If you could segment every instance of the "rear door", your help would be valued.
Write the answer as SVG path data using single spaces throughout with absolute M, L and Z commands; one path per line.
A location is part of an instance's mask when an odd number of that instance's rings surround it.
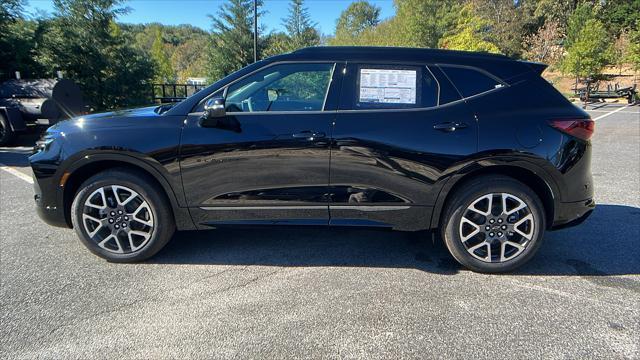
M 435 184 L 455 163 L 476 152 L 477 146 L 477 127 L 475 118 L 457 92 L 437 68 L 432 69 L 424 64 L 351 63 L 346 66 L 338 113 L 334 124 L 331 150 L 330 203 L 331 224 L 340 225 L 389 226 L 405 230 L 427 229 L 439 189 Z

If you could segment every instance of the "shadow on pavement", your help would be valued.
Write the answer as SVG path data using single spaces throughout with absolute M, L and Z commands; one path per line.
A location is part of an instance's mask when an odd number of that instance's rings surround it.
M 28 157 L 31 153 L 34 145 L 39 136 L 39 133 L 27 133 L 19 136 L 8 146 L 0 147 L 0 163 L 9 166 L 20 167 L 24 167 L 28 166 Z
M 449 254 L 440 241 L 432 242 L 429 232 L 409 233 L 379 230 L 342 228 L 285 228 L 235 229 L 223 228 L 209 231 L 177 233 L 171 243 L 150 262 L 155 263 L 185 264 L 252 265 L 295 267 L 324 266 L 410 268 L 440 274 L 455 274 L 462 269 Z M 640 253 L 638 243 L 640 236 L 640 208 L 616 205 L 599 205 L 591 217 L 580 226 L 547 233 L 544 244 L 535 259 L 513 274 L 518 275 L 551 275 L 584 276 L 588 278 L 615 275 L 640 274 Z M 620 280 L 621 287 L 632 286 L 636 291 L 640 291 L 640 284 L 630 279 L 610 278 L 605 280 L 614 282 L 605 285 L 617 286 L 615 280 Z

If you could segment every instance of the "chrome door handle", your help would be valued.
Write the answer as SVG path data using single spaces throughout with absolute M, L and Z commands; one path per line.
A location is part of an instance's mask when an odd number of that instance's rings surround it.
M 292 134 L 293 139 L 294 138 L 308 138 L 306 139 L 322 138 L 326 137 L 326 134 L 322 132 L 319 132 L 307 130 L 306 131 L 302 131 L 297 133 Z
M 452 132 L 457 130 L 458 129 L 466 128 L 467 124 L 463 123 L 453 122 L 444 122 L 446 123 L 441 123 L 434 125 L 434 129 L 445 132 Z

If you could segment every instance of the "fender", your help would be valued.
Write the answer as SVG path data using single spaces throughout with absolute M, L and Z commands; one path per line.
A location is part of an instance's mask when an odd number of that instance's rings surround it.
M 434 229 L 439 227 L 440 219 L 448 196 L 453 188 L 462 181 L 467 179 L 475 174 L 492 173 L 492 168 L 498 173 L 503 173 L 509 176 L 508 169 L 511 168 L 527 171 L 536 175 L 546 186 L 552 198 L 554 214 L 557 213 L 559 202 L 559 188 L 555 178 L 542 166 L 535 163 L 543 160 L 534 156 L 520 153 L 509 153 L 511 154 L 489 155 L 483 154 L 483 157 L 474 159 L 470 162 L 464 165 L 456 171 L 452 172 L 444 179 L 435 203 L 430 223 L 430 228 Z
M 176 222 L 176 227 L 180 230 L 189 230 L 196 229 L 185 203 L 184 196 L 181 185 L 169 181 L 161 169 L 165 168 L 150 157 L 141 158 L 130 154 L 117 153 L 113 152 L 98 151 L 96 152 L 84 152 L 64 161 L 71 163 L 67 166 L 63 165 L 59 167 L 59 171 L 53 177 L 58 184 L 64 173 L 68 173 L 72 174 L 83 167 L 103 161 L 109 161 L 125 163 L 140 168 L 152 176 L 161 185 L 171 204 Z M 64 203 L 66 190 L 58 191 L 58 199 L 59 203 Z

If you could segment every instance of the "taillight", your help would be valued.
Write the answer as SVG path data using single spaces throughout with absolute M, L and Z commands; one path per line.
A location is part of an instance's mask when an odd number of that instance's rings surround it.
M 553 120 L 549 122 L 550 126 L 572 136 L 585 140 L 591 139 L 595 129 L 595 123 L 592 119 L 588 118 L 586 119 L 569 119 Z

